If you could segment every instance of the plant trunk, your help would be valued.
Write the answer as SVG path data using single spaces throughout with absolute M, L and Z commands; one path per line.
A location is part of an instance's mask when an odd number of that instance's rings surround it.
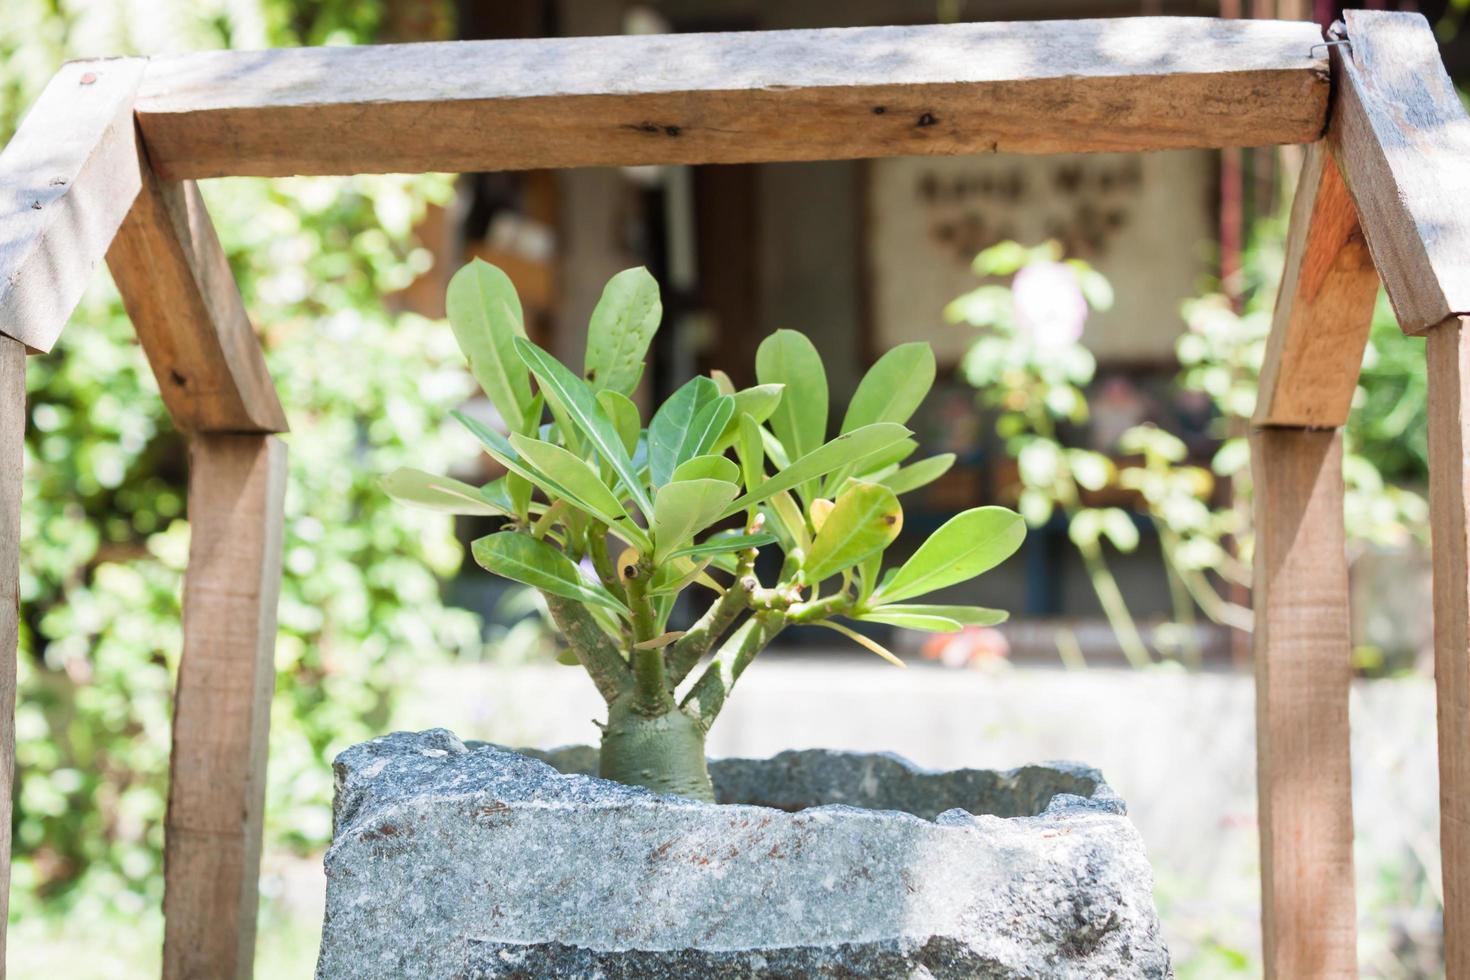
M 649 714 L 638 710 L 633 696 L 623 696 L 610 703 L 608 723 L 603 731 L 600 756 L 600 775 L 606 779 L 707 802 L 714 802 L 714 794 L 706 763 L 704 729 L 692 718 L 673 705 L 660 714 Z

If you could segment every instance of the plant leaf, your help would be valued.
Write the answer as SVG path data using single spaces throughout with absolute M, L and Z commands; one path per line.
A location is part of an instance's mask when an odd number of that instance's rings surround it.
M 741 478 L 740 469 L 734 462 L 724 456 L 714 455 L 698 455 L 682 462 L 674 471 L 670 482 L 687 481 L 697 479 L 715 479 L 737 484 Z
M 894 654 L 875 641 L 841 624 L 828 620 L 821 620 L 811 624 L 834 630 L 845 636 L 894 665 L 901 668 L 906 668 L 906 664 Z
M 1006 611 L 977 606 L 934 604 L 893 604 L 863 611 L 854 617 L 866 619 L 873 615 L 888 616 L 894 615 L 936 617 L 951 620 L 962 626 L 992 626 L 1006 621 L 1010 615 Z
M 725 508 L 738 492 L 736 484 L 707 478 L 667 484 L 659 489 L 654 502 L 652 522 L 654 534 L 654 564 L 659 566 L 668 555 L 684 546 L 693 535 L 721 518 Z
M 721 395 L 700 408 L 692 422 L 677 456 L 676 463 L 682 463 L 689 459 L 709 452 L 733 416 L 736 400 L 730 395 Z
M 768 498 L 765 502 L 777 524 L 786 534 L 790 542 L 791 549 L 799 550 L 804 553 L 811 547 L 811 539 L 807 524 L 800 507 L 790 492 L 782 491 Z
M 740 463 L 743 485 L 747 491 L 754 491 L 764 480 L 764 462 L 765 456 L 761 426 L 747 414 L 742 414 L 739 418 L 739 429 L 736 445 L 736 453 Z
M 955 461 L 955 454 L 947 453 L 931 457 L 901 468 L 877 481 L 891 489 L 897 494 L 907 493 L 933 482 L 949 470 Z
M 648 516 L 652 510 L 652 504 L 613 425 L 597 407 L 595 397 L 585 383 L 548 353 L 525 339 L 517 338 L 515 342 L 517 352 L 536 377 L 549 401 L 558 403 L 563 411 L 579 428 L 599 454 L 613 469 L 643 513 Z
M 400 467 L 380 479 L 380 486 L 394 500 L 412 505 L 454 514 L 510 516 L 512 512 L 508 500 L 505 507 L 496 505 L 476 488 L 460 481 L 411 468 Z
M 651 596 L 665 595 L 678 592 L 700 577 L 709 563 L 709 558 L 705 557 L 697 560 L 687 557 L 670 557 L 660 565 L 650 580 L 648 591 Z
M 596 392 L 597 403 L 605 415 L 611 421 L 621 440 L 625 450 L 631 457 L 635 455 L 641 433 L 641 420 L 637 406 L 626 396 L 609 388 Z
M 666 484 L 680 461 L 679 457 L 698 414 L 703 407 L 721 397 L 714 381 L 706 377 L 698 376 L 687 382 L 674 392 L 655 413 L 648 427 L 648 442 L 650 482 L 656 487 Z
M 528 374 L 514 347 L 514 338 L 525 336 L 521 306 L 514 286 L 502 270 L 480 259 L 474 259 L 451 278 L 446 295 L 446 312 L 459 347 L 469 361 L 471 372 L 508 427 L 522 430 L 532 397 Z
M 586 580 L 571 559 L 552 546 L 525 533 L 513 532 L 497 532 L 475 540 L 472 544 L 472 552 L 476 562 L 490 572 L 557 596 L 605 607 L 624 615 L 629 611 L 607 590 Z
M 927 593 L 975 577 L 1003 561 L 1018 549 L 1025 536 L 1025 523 L 1019 515 L 1005 508 L 992 506 L 969 509 L 950 519 L 922 544 L 918 549 L 879 590 L 875 596 L 876 604 L 884 604 Z
M 727 511 L 728 515 L 806 481 L 820 477 L 841 466 L 871 454 L 907 436 L 910 431 L 903 426 L 895 423 L 875 423 L 838 437 L 796 460 L 735 501 Z
M 865 622 L 873 622 L 905 628 L 933 632 L 951 633 L 959 631 L 963 625 L 957 621 L 946 617 L 894 611 L 902 607 L 883 607 L 860 614 L 855 614 L 850 618 Z
M 777 536 L 768 532 L 762 532 L 751 535 L 726 535 L 714 536 L 704 542 L 678 549 L 670 554 L 670 558 L 713 555 L 759 547 L 778 542 Z
M 902 527 L 903 517 L 897 497 L 892 490 L 879 484 L 854 482 L 841 494 L 816 535 L 802 565 L 806 583 L 815 585 L 827 578 L 860 563 L 875 553 L 881 552 L 896 538 Z
M 781 398 L 769 419 L 771 428 L 791 458 L 797 459 L 812 452 L 822 445 L 825 438 L 828 412 L 828 384 L 821 357 L 809 339 L 794 330 L 778 330 L 760 343 L 756 357 L 756 375 L 761 384 L 785 384 Z M 802 494 L 809 499 L 813 493 Z
M 886 352 L 865 374 L 849 404 L 840 432 L 848 432 L 863 425 L 879 422 L 907 422 L 929 391 L 934 381 L 936 368 L 933 350 L 928 342 L 919 341 L 899 345 Z
M 633 524 L 618 498 L 588 462 L 558 446 L 512 433 L 509 441 L 522 458 L 542 474 L 548 477 L 565 490 L 564 499 L 603 523 L 609 525 L 641 550 L 646 550 L 649 542 L 642 529 Z
M 761 423 L 767 420 L 780 402 L 784 386 L 777 384 L 764 384 L 734 392 L 732 396 L 735 400 L 735 410 L 724 431 L 714 445 L 714 451 L 722 450 L 734 442 L 738 435 L 739 419 L 742 414 L 749 414 L 755 422 Z
M 646 268 L 638 267 L 619 272 L 608 281 L 589 321 L 584 373 L 588 384 L 595 390 L 607 389 L 631 396 L 641 376 L 648 347 L 660 324 L 662 309 L 658 285 Z

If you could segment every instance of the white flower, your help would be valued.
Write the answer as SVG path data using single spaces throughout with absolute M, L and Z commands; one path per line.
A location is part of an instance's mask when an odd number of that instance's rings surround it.
M 1018 331 L 1030 335 L 1036 347 L 1055 348 L 1073 344 L 1080 340 L 1088 313 L 1088 307 L 1075 272 L 1071 267 L 1059 262 L 1039 262 L 1026 266 L 1017 273 L 1011 285 Z

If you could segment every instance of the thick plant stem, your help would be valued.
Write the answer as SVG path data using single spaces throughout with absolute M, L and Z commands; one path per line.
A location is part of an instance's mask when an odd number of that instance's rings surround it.
M 705 728 L 683 711 L 671 705 L 664 713 L 651 715 L 640 709 L 638 694 L 631 694 L 610 703 L 608 722 L 603 731 L 600 756 L 600 775 L 606 779 L 708 802 L 714 802 L 714 793 L 708 772 L 705 754 Z
M 572 600 L 543 593 L 543 597 L 554 622 L 606 701 L 610 703 L 630 690 L 633 678 L 629 665 L 617 647 L 580 604 Z
M 745 669 L 786 624 L 784 613 L 763 612 L 750 616 L 728 639 L 681 703 L 681 707 L 693 717 L 702 731 L 708 731 L 738 679 Z
M 633 618 L 633 646 L 630 652 L 635 692 L 634 709 L 648 716 L 660 715 L 675 707 L 672 694 L 666 681 L 663 650 L 639 647 L 638 645 L 654 638 L 655 618 L 653 607 L 647 593 L 647 583 L 652 573 L 647 566 L 640 564 L 626 571 L 623 581 Z

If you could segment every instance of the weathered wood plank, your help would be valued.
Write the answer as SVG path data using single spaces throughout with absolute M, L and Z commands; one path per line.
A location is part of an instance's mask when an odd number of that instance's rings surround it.
M 1453 315 L 1470 314 L 1470 165 L 1470 122 L 1443 67 L 1434 35 L 1424 18 L 1416 13 L 1359 10 L 1345 12 L 1347 45 L 1332 48 L 1337 92 L 1328 137 L 1356 205 L 1369 248 L 1403 330 L 1414 335 L 1429 330 Z
M 279 432 L 288 426 L 238 289 L 197 186 L 192 181 L 162 182 L 144 164 L 139 194 L 106 255 L 109 267 L 155 374 L 166 405 L 179 429 L 190 431 Z
M 0 980 L 5 976 L 6 927 L 9 903 L 14 773 L 14 729 L 19 609 L 20 512 L 26 414 L 26 349 L 20 342 L 0 337 Z
M 736 33 L 513 40 L 192 54 L 151 61 L 137 110 L 151 160 L 166 178 L 438 170 L 473 171 L 658 163 L 723 163 L 989 152 L 1114 151 L 1310 142 L 1324 130 L 1329 85 L 1319 29 L 1303 22 L 1190 18 L 1128 18 Z
M 1285 267 L 1261 374 L 1253 424 L 1334 428 L 1346 424 L 1370 328 L 1379 281 L 1358 222 L 1356 211 L 1338 169 L 1324 143 L 1317 143 L 1308 148 L 1293 204 L 1286 250 Z
M 1433 586 L 1433 613 L 1438 724 L 1440 824 L 1447 978 L 1470 978 L 1470 520 L 1466 520 L 1470 507 L 1470 316 L 1450 319 L 1429 332 L 1426 339 Z
M 167 979 L 251 977 L 265 786 L 265 771 L 281 561 L 286 460 L 285 444 L 271 436 L 202 434 L 191 439 L 188 512 L 191 543 L 183 606 L 184 644 L 176 695 L 165 847 L 165 931 L 163 976 Z
M 42 352 L 50 350 L 75 307 L 137 193 L 140 181 L 132 113 L 134 96 L 143 75 L 144 59 L 113 59 L 63 64 L 0 155 L 0 332 Z
M 1355 977 L 1356 951 L 1348 706 L 1351 665 L 1342 475 L 1342 436 L 1338 430 L 1262 429 L 1251 434 L 1255 521 L 1254 657 L 1256 672 L 1258 787 L 1265 976 L 1282 979 Z

